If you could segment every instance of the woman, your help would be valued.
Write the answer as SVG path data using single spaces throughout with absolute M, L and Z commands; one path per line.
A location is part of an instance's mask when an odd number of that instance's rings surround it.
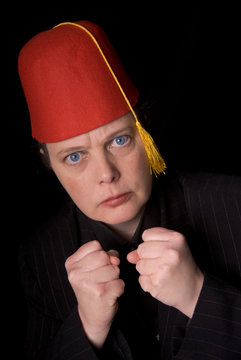
M 205 240 L 199 227 L 206 223 L 206 214 L 209 220 L 209 207 L 201 220 L 197 222 L 195 198 L 198 188 L 200 194 L 205 187 L 205 202 L 212 193 L 214 182 L 222 180 L 222 192 L 232 180 L 233 190 L 225 199 L 226 209 L 231 195 L 236 197 L 240 184 L 239 179 L 208 177 L 199 176 L 197 181 L 189 176 L 158 175 L 165 172 L 166 166 L 150 135 L 143 129 L 134 110 L 138 100 L 138 92 L 128 77 L 112 47 L 102 30 L 94 24 L 82 21 L 77 23 L 63 23 L 53 29 L 40 33 L 26 44 L 19 55 L 19 71 L 30 113 L 33 137 L 42 144 L 41 153 L 48 158 L 51 167 L 71 199 L 63 210 L 35 233 L 34 240 L 22 249 L 20 257 L 24 284 L 29 304 L 29 332 L 27 342 L 28 358 L 51 359 L 95 359 L 102 358 L 125 359 L 181 359 L 238 358 L 241 354 L 240 340 L 241 336 L 240 303 L 240 261 L 238 255 L 236 220 L 229 224 L 232 230 L 233 249 L 214 254 L 212 249 L 218 241 L 224 250 L 227 235 L 216 237 L 214 229 L 219 233 L 219 220 L 223 224 L 229 217 L 226 210 L 226 220 L 214 204 L 212 208 L 215 219 L 206 228 Z

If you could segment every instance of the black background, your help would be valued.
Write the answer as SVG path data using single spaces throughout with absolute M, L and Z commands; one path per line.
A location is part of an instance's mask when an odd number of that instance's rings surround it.
M 2 81 L 3 92 L 2 133 L 2 175 L 7 184 L 2 187 L 2 198 L 7 198 L 7 206 L 3 205 L 7 216 L 4 226 L 10 248 L 3 252 L 8 259 L 4 274 L 10 274 L 8 270 L 14 269 L 13 276 L 2 276 L 8 283 L 6 299 L 9 305 L 7 338 L 14 346 L 13 350 L 21 349 L 25 322 L 25 316 L 16 258 L 19 245 L 28 235 L 31 230 L 61 203 L 63 192 L 52 173 L 44 169 L 31 149 L 32 145 L 28 113 L 17 71 L 17 56 L 22 46 L 33 36 L 43 30 L 48 29 L 63 21 L 91 20 L 102 26 L 111 40 L 132 79 L 139 89 L 143 97 L 151 99 L 154 103 L 151 113 L 152 118 L 153 135 L 166 161 L 169 168 L 180 168 L 194 171 L 205 170 L 240 175 L 240 67 L 239 46 L 240 48 L 238 8 L 231 5 L 200 5 L 196 2 L 185 3 L 165 2 L 128 2 L 87 3 L 79 1 L 73 6 L 67 2 L 62 6 L 50 2 L 46 5 L 37 2 L 24 6 L 24 3 L 7 11 L 2 22 L 2 32 L 4 49 L 3 54 L 2 78 L 8 81 Z

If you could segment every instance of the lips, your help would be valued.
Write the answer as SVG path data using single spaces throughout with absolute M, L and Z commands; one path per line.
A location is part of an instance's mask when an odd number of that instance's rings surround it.
M 131 193 L 129 192 L 127 193 L 121 194 L 116 196 L 105 199 L 100 205 L 102 206 L 111 207 L 115 207 L 120 205 L 124 203 L 130 199 Z

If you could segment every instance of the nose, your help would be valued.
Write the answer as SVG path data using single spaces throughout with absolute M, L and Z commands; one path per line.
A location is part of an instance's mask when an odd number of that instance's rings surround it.
M 107 183 L 108 184 L 115 182 L 119 179 L 120 175 L 120 173 L 115 163 L 114 159 L 112 159 L 106 153 L 102 153 L 101 155 L 100 153 L 96 162 L 96 170 L 98 182 L 101 184 Z

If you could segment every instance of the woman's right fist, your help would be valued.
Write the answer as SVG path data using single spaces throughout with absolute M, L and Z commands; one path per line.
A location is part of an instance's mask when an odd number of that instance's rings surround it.
M 119 267 L 120 262 L 117 251 L 113 250 L 105 252 L 98 241 L 91 241 L 82 246 L 72 255 L 66 261 L 65 266 L 68 274 L 68 278 L 77 299 L 78 305 L 78 310 L 81 321 L 87 337 L 92 344 L 97 348 L 101 348 L 104 343 L 118 308 L 118 298 L 124 293 L 124 282 L 119 277 L 120 272 Z

